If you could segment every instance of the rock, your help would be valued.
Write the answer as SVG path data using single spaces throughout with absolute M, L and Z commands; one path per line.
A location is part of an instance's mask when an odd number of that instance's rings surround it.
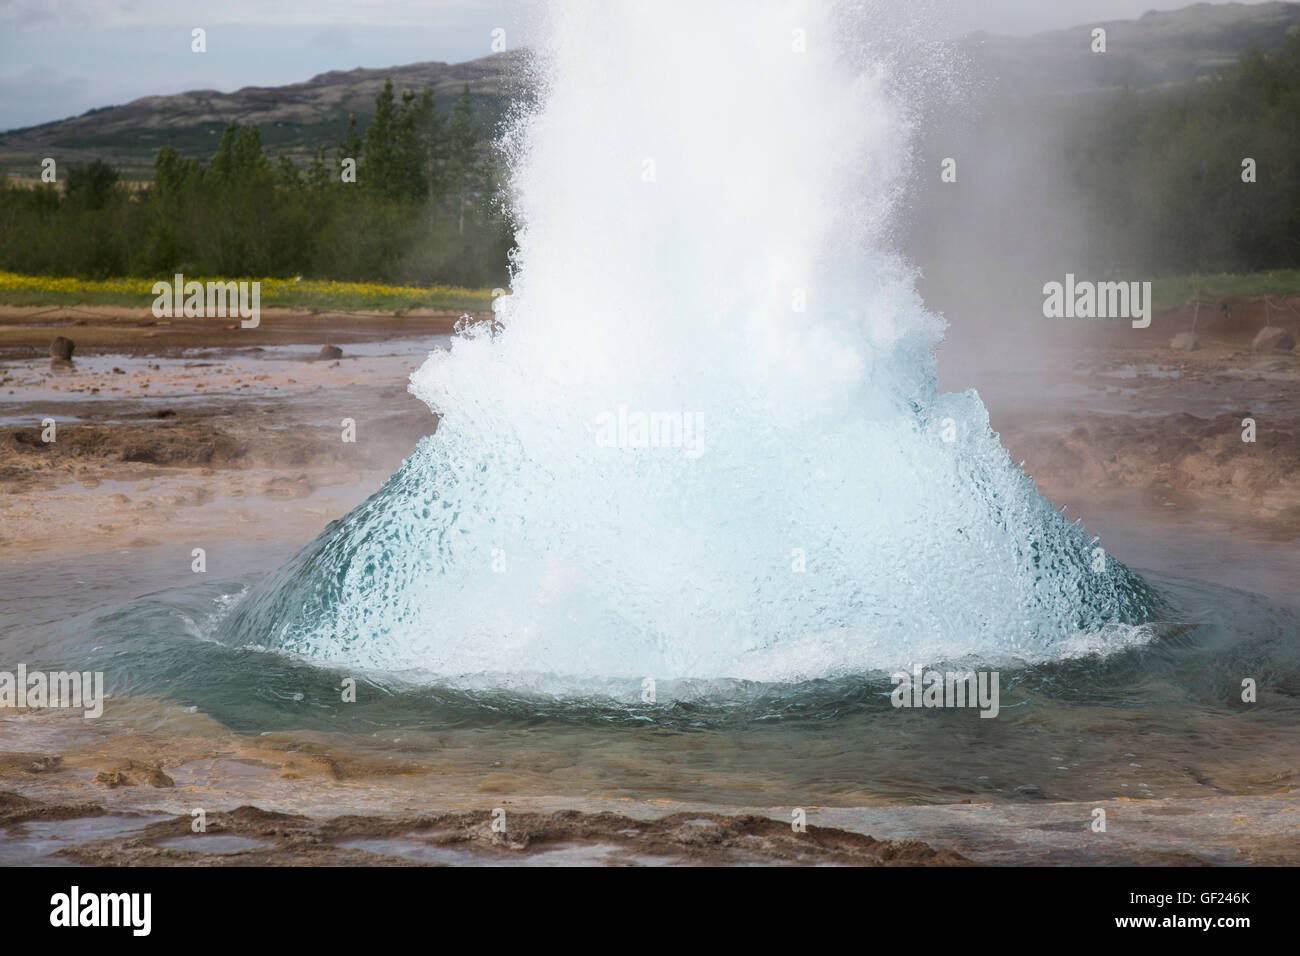
M 1176 334 L 1170 341 L 1170 348 L 1177 350 L 1197 350 L 1201 348 L 1199 339 L 1194 332 L 1187 331 Z
M 318 355 L 318 359 L 338 359 L 343 356 L 343 352 L 339 347 L 330 345 L 324 345 L 321 349 Z
M 144 764 L 135 761 L 131 761 L 129 769 L 134 772 L 138 773 L 140 779 L 147 784 L 156 788 L 174 788 L 174 780 L 162 771 L 161 766 Z
M 1294 335 L 1287 328 L 1279 327 L 1265 326 L 1258 333 L 1252 343 L 1252 348 L 1256 350 L 1291 350 L 1295 348 L 1296 342 Z
M 52 358 L 60 360 L 71 360 L 75 345 L 73 341 L 65 337 L 59 336 L 54 339 L 49 348 L 49 353 Z
M 267 481 L 263 487 L 264 496 L 275 499 L 299 499 L 308 497 L 313 493 L 314 489 L 310 481 L 303 474 L 292 478 L 282 475 Z

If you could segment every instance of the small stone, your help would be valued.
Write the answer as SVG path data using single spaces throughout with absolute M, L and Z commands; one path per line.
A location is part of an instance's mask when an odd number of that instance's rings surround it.
M 1287 328 L 1279 327 L 1265 326 L 1258 333 L 1252 343 L 1252 349 L 1259 350 L 1281 350 L 1288 351 L 1295 348 L 1296 342 L 1294 335 Z
M 142 770 L 142 775 L 145 782 L 156 788 L 174 788 L 174 783 L 173 779 L 162 771 L 160 767 L 144 767 Z
M 339 359 L 344 355 L 340 347 L 330 345 L 325 345 L 319 350 L 318 359 Z
M 52 358 L 65 361 L 71 360 L 75 345 L 72 340 L 62 336 L 54 338 L 49 348 L 49 353 Z
M 314 489 L 310 481 L 303 475 L 299 475 L 293 478 L 281 475 L 266 482 L 263 487 L 263 494 L 269 498 L 294 500 L 309 497 L 313 493 Z

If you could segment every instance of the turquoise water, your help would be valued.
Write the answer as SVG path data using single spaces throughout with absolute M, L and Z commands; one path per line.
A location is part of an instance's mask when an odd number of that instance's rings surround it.
M 254 645 L 222 643 L 221 622 L 260 573 L 252 556 L 247 579 L 170 589 L 127 601 L 114 600 L 123 584 L 110 567 L 72 569 L 84 584 L 83 608 L 67 617 L 68 599 L 29 593 L 21 602 L 7 597 L 0 655 L 36 667 L 102 670 L 114 697 L 154 697 L 207 714 L 238 733 L 323 731 L 341 749 L 376 750 L 404 760 L 436 762 L 446 748 L 468 746 L 481 753 L 484 765 L 518 769 L 567 760 L 581 764 L 608 790 L 634 795 L 743 801 L 778 792 L 801 802 L 1068 799 L 1270 790 L 1293 775 L 1300 713 L 1300 617 L 1266 597 L 1152 573 L 1147 576 L 1174 609 L 1152 640 L 1109 653 L 1036 664 L 1000 663 L 1001 711 L 996 719 L 981 719 L 975 710 L 908 710 L 891 707 L 888 673 L 791 683 L 716 681 L 659 681 L 654 705 L 639 701 L 640 681 L 594 683 L 583 698 L 560 699 L 528 688 L 439 683 L 420 673 L 333 669 Z M 1241 679 L 1250 676 L 1259 683 L 1258 703 L 1241 702 Z M 356 703 L 343 703 L 341 686 L 347 676 L 357 679 Z M 166 732 L 167 722 L 151 715 L 149 730 Z M 972 656 L 955 663 L 979 669 L 987 664 Z

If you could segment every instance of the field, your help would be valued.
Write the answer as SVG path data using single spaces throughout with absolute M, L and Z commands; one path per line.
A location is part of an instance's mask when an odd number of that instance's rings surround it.
M 287 308 L 311 311 L 387 312 L 397 314 L 415 309 L 481 311 L 491 308 L 492 290 L 437 285 L 425 287 L 343 282 L 294 278 L 259 278 L 263 308 Z M 173 277 L 91 280 L 68 277 L 28 276 L 0 271 L 0 305 L 19 306 L 70 305 L 131 306 L 150 307 L 156 297 L 152 290 L 155 281 L 171 282 Z M 186 276 L 205 283 L 214 277 Z

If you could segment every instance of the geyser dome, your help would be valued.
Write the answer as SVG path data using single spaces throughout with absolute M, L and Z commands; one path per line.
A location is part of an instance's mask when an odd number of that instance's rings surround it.
M 907 117 L 879 45 L 897 40 L 830 3 L 656 2 L 564 5 L 552 10 L 539 51 L 541 102 L 508 136 L 520 240 L 512 294 L 499 303 L 500 333 L 468 332 L 412 375 L 411 387 L 442 419 L 384 487 L 248 596 L 225 623 L 226 640 L 268 646 L 351 669 L 411 670 L 437 680 L 508 684 L 539 673 L 564 680 L 718 678 L 791 681 L 957 659 L 1051 659 L 1134 639 L 1156 601 L 1142 581 L 1061 516 L 1007 457 L 975 392 L 938 395 L 933 351 L 944 325 L 922 307 L 910 272 L 890 248 L 889 223 L 909 161 Z

